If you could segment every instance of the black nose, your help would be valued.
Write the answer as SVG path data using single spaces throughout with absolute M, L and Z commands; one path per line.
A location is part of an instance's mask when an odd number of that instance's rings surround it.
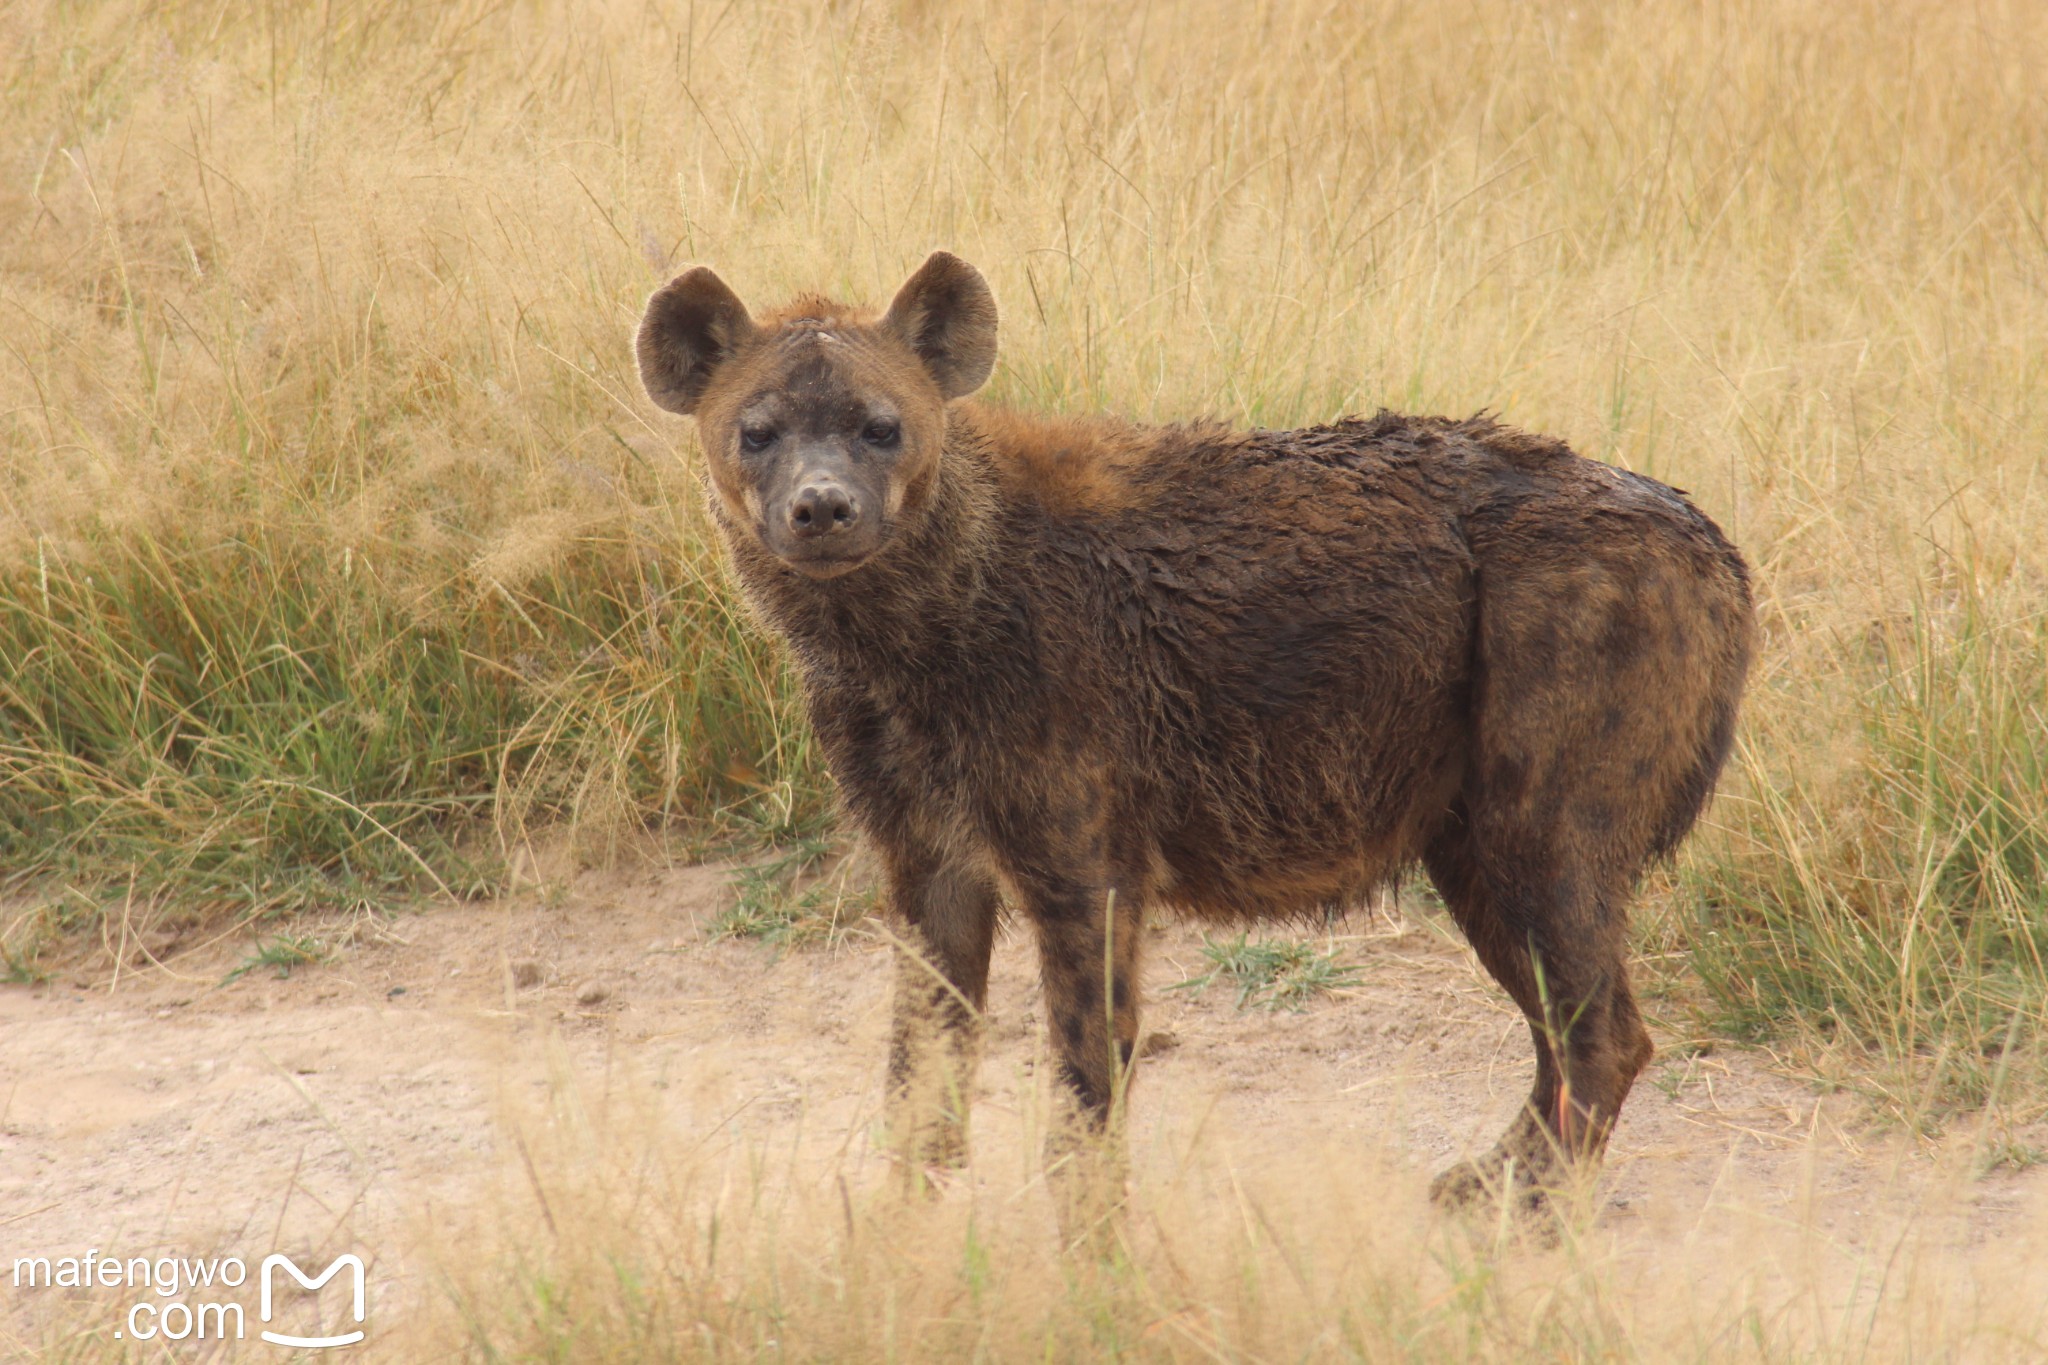
M 837 482 L 821 481 L 803 485 L 791 500 L 787 514 L 791 531 L 800 538 L 821 537 L 852 528 L 858 521 L 859 511 L 850 494 Z

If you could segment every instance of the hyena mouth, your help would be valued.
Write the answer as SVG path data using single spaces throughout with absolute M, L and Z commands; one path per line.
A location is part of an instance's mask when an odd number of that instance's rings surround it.
M 778 553 L 777 557 L 784 565 L 809 578 L 822 581 L 843 577 L 861 568 L 874 558 L 877 546 L 863 551 L 850 553 L 799 551 L 795 553 Z

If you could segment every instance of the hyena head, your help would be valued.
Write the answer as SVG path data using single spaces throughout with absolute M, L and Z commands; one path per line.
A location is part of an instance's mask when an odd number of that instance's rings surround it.
M 881 318 L 808 296 L 758 322 L 712 270 L 697 266 L 653 294 L 637 335 L 642 382 L 657 405 L 696 417 L 713 490 L 728 519 L 792 569 L 821 580 L 848 573 L 874 558 L 925 507 L 936 478 L 945 439 L 947 401 L 978 389 L 994 366 L 998 313 L 985 280 L 970 264 L 938 251 L 905 283 Z

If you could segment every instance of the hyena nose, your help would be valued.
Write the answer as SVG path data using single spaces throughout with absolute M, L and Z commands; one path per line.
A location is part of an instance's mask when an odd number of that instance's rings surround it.
M 830 480 L 804 484 L 791 500 L 787 515 L 791 531 L 800 538 L 816 538 L 851 529 L 859 519 L 859 507 L 843 486 Z

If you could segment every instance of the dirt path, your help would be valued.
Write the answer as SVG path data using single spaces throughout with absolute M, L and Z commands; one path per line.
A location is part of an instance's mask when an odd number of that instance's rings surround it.
M 565 1068 L 592 1083 L 641 1089 L 677 1134 L 744 1143 L 802 1126 L 824 1152 L 870 1163 L 888 1008 L 888 951 L 873 937 L 830 951 L 775 952 L 752 943 L 709 942 L 704 927 L 729 892 L 719 868 L 580 877 L 563 896 L 441 907 L 396 919 L 292 926 L 344 945 L 329 964 L 223 979 L 252 953 L 247 935 L 186 950 L 112 978 L 106 954 L 85 955 L 40 985 L 0 987 L 0 1266 L 22 1255 L 201 1253 L 360 1249 L 386 1294 L 403 1292 L 407 1240 L 423 1215 L 461 1208 L 515 1160 L 500 1116 L 539 1099 Z M 1363 985 L 1301 1013 L 1239 1012 L 1223 987 L 1198 995 L 1163 989 L 1201 969 L 1199 934 L 1176 927 L 1157 932 L 1149 950 L 1149 1028 L 1166 1037 L 1144 1068 L 1132 1129 L 1140 1167 L 1204 1133 L 1245 1159 L 1354 1135 L 1422 1176 L 1494 1137 L 1526 1089 L 1531 1065 L 1525 1028 L 1463 950 L 1421 921 L 1349 925 Z M 1772 1073 L 1761 1054 L 1722 1048 L 1702 1057 L 1660 1059 L 1636 1091 L 1613 1148 L 1600 1218 L 1623 1238 L 1682 1235 L 1714 1201 L 1733 1197 L 1810 1214 L 1812 1224 L 1852 1244 L 1865 1224 L 1941 1177 L 1940 1154 L 1861 1130 L 1854 1104 Z M 976 1151 L 1022 1152 L 1042 1043 L 1030 945 L 1013 932 L 998 947 Z M 1992 1241 L 2048 1210 L 2039 1170 L 1966 1182 L 1946 1235 L 1964 1244 Z M 7 1288 L 12 1328 L 30 1342 L 56 1297 Z

